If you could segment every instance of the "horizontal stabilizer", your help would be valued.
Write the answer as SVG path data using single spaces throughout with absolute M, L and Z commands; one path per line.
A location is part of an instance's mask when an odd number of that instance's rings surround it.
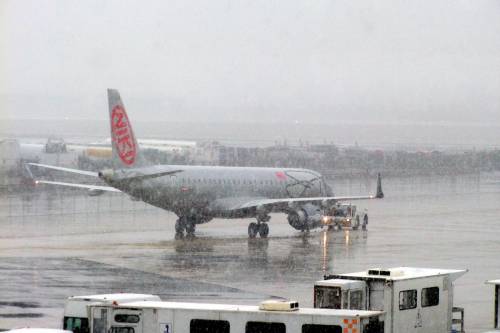
M 38 180 L 34 182 L 36 183 L 34 184 L 45 184 L 63 186 L 78 188 L 83 188 L 89 190 L 101 191 L 114 192 L 121 192 L 121 191 L 115 188 L 106 186 L 92 185 L 84 184 L 68 183 L 62 182 L 48 181 Z
M 74 173 L 84 175 L 95 177 L 98 177 L 98 173 L 96 172 L 82 170 L 69 168 L 54 166 L 36 163 L 25 163 L 28 165 L 40 167 L 50 169 L 61 171 Z

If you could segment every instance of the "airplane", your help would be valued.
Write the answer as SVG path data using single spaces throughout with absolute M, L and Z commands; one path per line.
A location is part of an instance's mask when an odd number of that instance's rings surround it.
M 112 141 L 112 168 L 94 172 L 36 163 L 27 163 L 33 166 L 97 177 L 104 181 L 108 186 L 70 183 L 40 180 L 34 182 L 39 183 L 88 189 L 89 195 L 99 195 L 105 192 L 123 192 L 135 199 L 175 213 L 178 218 L 175 224 L 175 239 L 184 239 L 184 231 L 189 239 L 194 237 L 196 225 L 208 222 L 215 218 L 229 219 L 242 218 L 255 218 L 256 222 L 249 223 L 248 236 L 253 239 L 258 235 L 262 238 L 268 237 L 270 212 L 279 212 L 287 214 L 288 223 L 294 228 L 304 232 L 322 226 L 322 211 L 341 201 L 384 198 L 380 174 L 378 175 L 376 194 L 363 196 L 334 196 L 331 187 L 327 185 L 321 174 L 312 170 L 297 168 L 239 167 L 180 165 L 148 165 L 140 150 L 119 92 L 113 89 L 107 89 L 108 97 L 111 135 Z

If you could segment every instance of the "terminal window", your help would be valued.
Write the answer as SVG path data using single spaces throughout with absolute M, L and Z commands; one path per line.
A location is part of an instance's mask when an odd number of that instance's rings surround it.
M 228 321 L 220 320 L 213 320 L 193 319 L 190 323 L 190 333 L 230 333 L 230 325 Z
M 286 327 L 284 323 L 272 322 L 247 322 L 245 329 L 245 333 L 286 333 Z
M 437 287 L 431 287 L 429 288 L 423 288 L 422 290 L 421 297 L 421 301 L 422 307 L 426 307 L 435 306 L 439 304 L 439 288 Z
M 341 326 L 337 325 L 327 325 L 309 324 L 305 324 L 303 325 L 302 326 L 302 333 L 342 333 L 343 331 Z
M 399 296 L 399 310 L 404 310 L 413 309 L 417 307 L 417 290 L 403 290 L 405 291 L 400 291 Z

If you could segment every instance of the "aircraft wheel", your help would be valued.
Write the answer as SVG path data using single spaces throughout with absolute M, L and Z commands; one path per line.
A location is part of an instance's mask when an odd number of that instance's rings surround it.
M 262 223 L 258 226 L 259 230 L 259 234 L 261 238 L 267 238 L 267 237 L 269 233 L 269 225 L 268 227 L 267 223 Z
M 248 229 L 248 234 L 249 238 L 255 238 L 259 230 L 258 230 L 259 228 L 257 224 L 253 222 L 249 224 Z
M 184 239 L 184 233 L 182 232 L 176 232 L 175 236 L 175 240 L 180 240 Z
M 363 218 L 362 230 L 366 230 L 367 228 L 368 220 L 368 216 L 366 213 Z

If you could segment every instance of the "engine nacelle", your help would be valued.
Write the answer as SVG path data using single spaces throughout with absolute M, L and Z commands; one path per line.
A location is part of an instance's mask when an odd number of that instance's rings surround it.
M 293 210 L 288 213 L 288 222 L 294 229 L 302 231 L 316 228 L 322 225 L 322 217 L 321 210 L 316 206 L 312 204 L 306 204 L 299 208 Z

